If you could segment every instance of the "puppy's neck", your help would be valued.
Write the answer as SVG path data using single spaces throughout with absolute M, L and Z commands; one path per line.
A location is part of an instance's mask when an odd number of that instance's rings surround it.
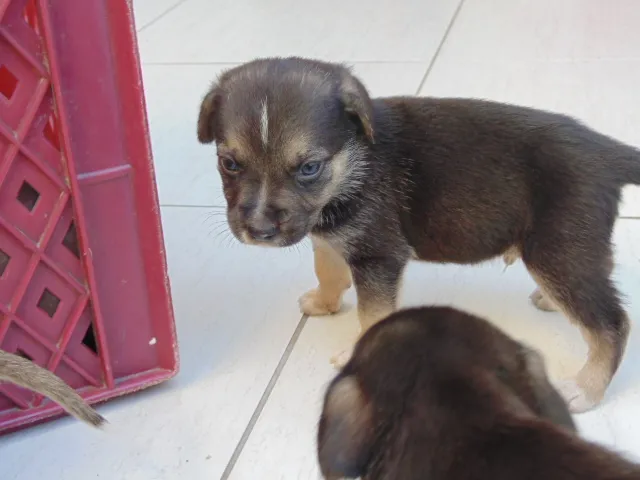
M 333 233 L 352 222 L 362 208 L 376 203 L 372 201 L 372 194 L 376 199 L 389 197 L 388 193 L 395 182 L 394 176 L 398 173 L 392 169 L 387 161 L 388 151 L 397 149 L 395 140 L 396 134 L 397 114 L 383 100 L 374 101 L 374 109 L 372 123 L 376 131 L 375 143 L 360 143 L 354 140 L 352 150 L 357 157 L 349 160 L 357 163 L 357 167 L 346 169 L 346 175 L 354 175 L 344 181 L 348 186 L 348 194 L 339 194 L 330 200 L 323 209 L 316 225 L 311 232 L 315 234 L 322 234 Z
M 362 203 L 362 192 L 358 191 L 348 198 L 343 198 L 337 197 L 331 200 L 322 210 L 318 221 L 312 231 L 315 234 L 325 234 L 334 232 L 342 227 L 352 221 L 361 207 Z

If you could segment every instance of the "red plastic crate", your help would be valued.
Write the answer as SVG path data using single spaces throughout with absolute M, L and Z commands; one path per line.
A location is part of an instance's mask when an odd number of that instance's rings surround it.
M 17 353 L 56 373 L 93 403 L 147 387 L 174 376 L 178 368 L 176 339 L 153 168 L 150 151 L 144 101 L 131 6 L 127 0 L 0 0 L 0 347 L 7 351 Z M 0 387 L 0 434 L 62 414 L 62 410 L 49 400 L 4 383 Z

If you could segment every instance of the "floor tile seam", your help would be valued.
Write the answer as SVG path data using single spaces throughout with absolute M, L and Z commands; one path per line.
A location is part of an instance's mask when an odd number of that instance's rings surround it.
M 179 7 L 183 4 L 189 0 L 178 0 L 175 4 L 169 7 L 165 10 L 143 25 L 138 27 L 137 31 L 138 35 L 146 29 L 154 24 Z
M 417 95 L 421 91 L 434 67 L 439 56 L 459 15 L 460 11 L 461 11 L 466 0 L 460 0 L 460 1 L 450 20 L 438 46 L 428 65 L 415 93 Z
M 268 383 L 246 427 L 231 456 L 221 477 L 221 480 L 227 480 L 232 473 L 266 405 L 286 365 L 306 325 L 308 319 L 308 315 L 302 315 Z

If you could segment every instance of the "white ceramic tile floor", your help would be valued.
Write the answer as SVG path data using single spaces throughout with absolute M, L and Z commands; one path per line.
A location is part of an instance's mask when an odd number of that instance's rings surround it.
M 146 29 L 140 39 L 140 50 L 145 61 L 166 63 L 221 62 L 245 62 L 257 56 L 286 55 L 305 55 L 331 60 L 340 59 L 350 61 L 397 61 L 428 62 L 434 53 L 460 0 L 408 0 L 392 3 L 387 0 L 370 0 L 365 4 L 356 1 L 326 0 L 319 2 L 302 2 L 295 0 L 188 0 Z
M 290 251 L 264 250 L 237 245 L 224 232 L 221 190 L 213 162 L 214 150 L 196 144 L 195 125 L 199 99 L 212 79 L 222 69 L 257 56 L 298 54 L 351 63 L 375 95 L 422 94 L 484 97 L 547 108 L 576 115 L 597 128 L 640 146 L 640 35 L 640 3 L 633 0 L 538 0 L 465 0 L 455 18 L 458 0 L 343 2 L 295 2 L 291 0 L 134 0 L 142 55 L 144 78 L 183 367 L 177 378 L 160 387 L 99 407 L 113 425 L 105 435 L 66 419 L 0 438 L 0 479 L 29 480 L 39 477 L 69 480 L 92 478 L 147 479 L 317 479 L 314 439 L 321 394 L 333 372 L 327 358 L 349 342 L 357 326 L 352 308 L 332 318 L 301 319 L 296 303 L 298 295 L 315 284 L 309 245 Z M 578 333 L 558 314 L 541 314 L 527 302 L 533 284 L 519 263 L 504 271 L 500 261 L 477 267 L 411 265 L 403 292 L 403 304 L 447 303 L 486 316 L 515 336 L 541 348 L 546 353 L 553 376 L 560 377 L 576 371 L 586 351 Z M 583 435 L 640 458 L 640 334 L 633 330 L 624 362 L 602 407 L 577 417 Z M 640 220 L 620 219 L 616 231 L 618 283 L 628 299 L 631 319 L 640 321 Z M 626 193 L 623 215 L 640 218 L 640 195 L 632 188 Z M 351 291 L 346 299 L 352 306 L 356 298 Z

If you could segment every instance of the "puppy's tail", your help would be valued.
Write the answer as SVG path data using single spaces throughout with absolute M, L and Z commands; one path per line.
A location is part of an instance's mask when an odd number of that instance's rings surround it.
M 105 424 L 106 420 L 93 409 L 70 387 L 62 380 L 51 372 L 22 357 L 0 350 L 0 381 L 8 381 L 19 386 L 32 390 L 48 397 L 64 408 L 68 413 L 94 427 L 99 427 Z

